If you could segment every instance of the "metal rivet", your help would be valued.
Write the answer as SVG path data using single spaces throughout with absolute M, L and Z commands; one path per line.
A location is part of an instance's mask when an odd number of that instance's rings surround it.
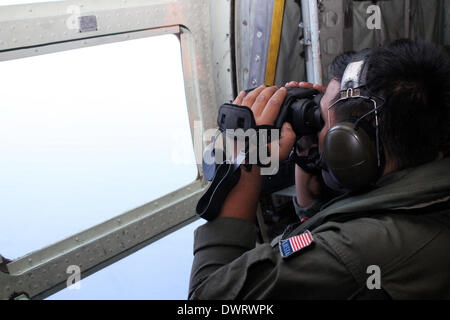
M 257 37 L 257 38 L 261 38 L 262 36 L 263 35 L 261 31 L 259 31 L 256 33 Z

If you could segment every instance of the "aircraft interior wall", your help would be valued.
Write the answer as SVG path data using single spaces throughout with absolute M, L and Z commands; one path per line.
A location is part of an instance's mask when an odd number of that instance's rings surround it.
M 385 44 L 401 38 L 408 38 L 427 41 L 450 46 L 450 0 L 411 0 L 377 1 L 376 5 L 380 8 L 381 27 L 372 29 L 367 27 L 368 19 L 373 12 L 367 9 L 375 3 L 372 1 L 341 1 L 323 0 L 319 6 L 321 17 L 319 24 L 321 35 L 321 49 L 323 74 L 325 82 L 329 80 L 328 66 L 334 56 L 344 51 L 370 48 Z M 301 0 L 286 0 L 283 21 L 283 26 L 280 45 L 275 84 L 282 85 L 291 80 L 305 80 L 305 52 L 301 41 L 303 37 L 303 30 L 298 24 L 302 22 L 301 15 Z M 351 28 L 341 23 L 347 24 L 349 18 L 351 22 Z M 353 6 L 351 12 L 346 10 L 346 6 Z M 409 12 L 409 19 L 406 19 L 406 12 Z M 342 7 L 336 6 L 336 3 L 341 3 Z

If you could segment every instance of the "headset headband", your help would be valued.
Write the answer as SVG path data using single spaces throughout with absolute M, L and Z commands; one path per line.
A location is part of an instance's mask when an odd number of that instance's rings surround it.
M 354 98 L 361 98 L 373 103 L 374 109 L 359 118 L 355 123 L 355 128 L 357 128 L 360 121 L 372 113 L 375 115 L 376 135 L 376 139 L 377 161 L 378 167 L 382 167 L 380 154 L 379 131 L 378 110 L 384 103 L 384 99 L 380 97 L 371 94 L 367 88 L 367 76 L 370 53 L 370 49 L 364 49 L 353 57 L 352 61 L 348 64 L 345 70 L 341 82 L 340 98 L 332 104 L 328 109 L 328 115 L 329 127 L 331 127 L 329 110 L 334 107 L 338 103 L 342 101 Z M 381 99 L 381 103 L 377 103 L 380 101 Z
M 350 89 L 360 89 L 366 86 L 367 73 L 368 67 L 368 59 L 370 55 L 370 51 L 367 49 L 360 53 L 356 54 L 346 68 L 343 77 L 341 81 L 341 92 Z

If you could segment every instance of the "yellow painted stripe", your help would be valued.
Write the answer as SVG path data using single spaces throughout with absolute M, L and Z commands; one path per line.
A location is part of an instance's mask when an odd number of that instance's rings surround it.
M 281 37 L 281 33 L 283 21 L 284 8 L 285 4 L 285 0 L 275 0 L 273 12 L 271 32 L 267 62 L 265 80 L 265 84 L 271 86 L 275 83 L 275 78 L 276 68 Z

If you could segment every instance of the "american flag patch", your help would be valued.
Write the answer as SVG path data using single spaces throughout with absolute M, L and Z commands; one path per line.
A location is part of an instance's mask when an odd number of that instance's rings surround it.
M 287 257 L 296 252 L 310 245 L 314 242 L 314 240 L 310 232 L 306 230 L 303 234 L 292 237 L 285 240 L 281 240 L 279 243 L 279 247 L 281 255 L 283 258 Z

